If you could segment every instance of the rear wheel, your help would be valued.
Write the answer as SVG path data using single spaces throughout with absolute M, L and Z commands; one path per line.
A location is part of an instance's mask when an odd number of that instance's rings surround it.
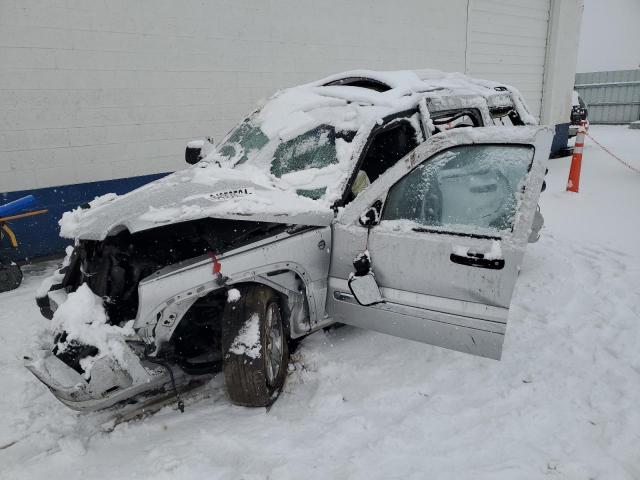
M 250 285 L 238 288 L 241 297 L 236 301 L 227 303 L 223 318 L 224 375 L 227 391 L 233 403 L 238 405 L 256 407 L 268 406 L 274 401 L 282 387 L 286 376 L 289 357 L 287 338 L 287 324 L 284 311 L 281 306 L 280 296 L 271 288 L 261 285 Z

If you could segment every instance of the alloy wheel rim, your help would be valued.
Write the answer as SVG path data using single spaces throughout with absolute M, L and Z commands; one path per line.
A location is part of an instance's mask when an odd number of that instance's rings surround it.
M 275 386 L 278 377 L 282 366 L 282 357 L 284 341 L 284 337 L 282 327 L 280 308 L 275 303 L 271 303 L 267 308 L 266 317 L 266 350 L 265 361 L 267 382 L 271 387 Z

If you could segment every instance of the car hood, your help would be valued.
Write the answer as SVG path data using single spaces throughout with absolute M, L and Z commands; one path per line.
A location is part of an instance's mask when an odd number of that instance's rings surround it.
M 97 198 L 89 203 L 89 208 L 78 208 L 63 215 L 60 224 L 62 237 L 92 240 L 101 240 L 126 229 L 133 233 L 165 225 L 203 218 L 214 218 L 322 226 L 329 225 L 335 215 L 330 205 L 298 195 L 294 192 L 276 188 L 262 172 L 249 169 L 238 170 L 220 167 L 202 162 L 194 167 L 175 173 L 121 196 L 109 194 Z

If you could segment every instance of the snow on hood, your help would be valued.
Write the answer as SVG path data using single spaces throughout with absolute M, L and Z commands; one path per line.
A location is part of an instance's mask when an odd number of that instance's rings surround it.
M 191 168 L 175 173 L 121 196 L 110 194 L 98 198 L 91 202 L 89 209 L 78 208 L 64 214 L 59 223 L 61 236 L 68 238 L 78 238 L 90 240 L 102 240 L 110 235 L 126 229 L 133 233 L 168 224 L 209 217 L 216 218 L 313 225 L 329 225 L 333 216 L 333 211 L 319 202 L 297 195 L 293 192 L 277 189 L 265 182 L 261 172 L 254 172 L 253 176 L 245 169 L 241 171 L 228 168 L 221 168 L 212 164 L 201 163 Z

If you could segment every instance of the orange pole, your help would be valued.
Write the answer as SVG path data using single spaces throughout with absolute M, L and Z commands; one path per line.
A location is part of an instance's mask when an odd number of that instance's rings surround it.
M 577 134 L 572 158 L 566 190 L 578 193 L 581 170 L 584 142 L 586 131 L 585 126 L 586 122 L 583 120 Z

